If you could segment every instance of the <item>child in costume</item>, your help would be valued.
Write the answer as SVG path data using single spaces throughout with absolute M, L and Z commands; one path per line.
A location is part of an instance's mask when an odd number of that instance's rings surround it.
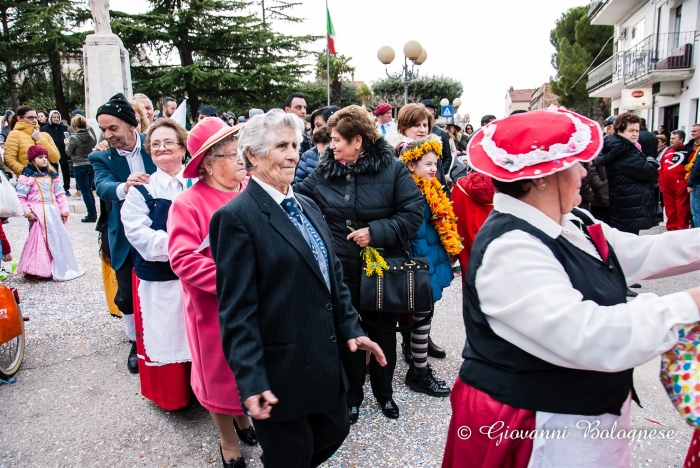
M 411 241 L 412 255 L 419 257 L 424 257 L 428 260 L 430 269 L 430 279 L 435 303 L 441 299 L 443 289 L 449 286 L 453 278 L 451 257 L 458 255 L 462 249 L 461 240 L 457 232 L 456 218 L 449 200 L 436 176 L 438 169 L 438 160 L 442 152 L 442 145 L 438 139 L 430 139 L 413 141 L 399 146 L 399 159 L 406 165 L 419 189 L 425 198 L 423 223 Z M 450 395 L 450 390 L 443 381 L 437 380 L 427 362 L 429 337 L 431 322 L 412 330 L 410 340 L 412 358 L 405 382 L 414 391 L 437 397 L 446 397 Z M 425 319 L 430 315 L 429 311 L 415 312 L 413 317 L 414 323 Z
M 30 220 L 30 231 L 19 261 L 18 271 L 26 275 L 63 281 L 74 279 L 84 274 L 84 269 L 77 264 L 65 225 L 69 215 L 67 200 L 58 175 L 49 164 L 47 148 L 39 145 L 32 145 L 27 152 L 28 162 L 17 182 L 16 190 L 26 218 Z

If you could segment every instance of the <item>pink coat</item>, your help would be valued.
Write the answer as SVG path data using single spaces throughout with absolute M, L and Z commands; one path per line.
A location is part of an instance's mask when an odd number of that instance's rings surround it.
M 222 192 L 199 182 L 175 198 L 168 217 L 169 255 L 172 269 L 181 280 L 187 332 L 192 358 L 191 386 L 200 403 L 207 409 L 216 413 L 236 415 L 244 415 L 234 376 L 223 354 L 218 317 L 218 303 L 216 293 L 216 268 L 208 247 L 200 253 L 196 252 L 209 233 L 209 223 L 214 213 L 241 192 Z M 242 191 L 248 184 L 247 177 L 241 185 Z

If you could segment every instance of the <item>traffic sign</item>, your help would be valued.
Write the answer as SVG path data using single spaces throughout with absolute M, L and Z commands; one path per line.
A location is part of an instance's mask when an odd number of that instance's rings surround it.
M 454 106 L 450 105 L 446 105 L 448 106 L 442 106 L 441 113 L 441 117 L 446 118 L 452 118 L 454 115 Z

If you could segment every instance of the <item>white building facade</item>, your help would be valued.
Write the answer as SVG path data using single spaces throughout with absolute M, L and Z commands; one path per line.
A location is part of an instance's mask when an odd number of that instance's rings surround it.
M 698 58 L 697 48 L 700 44 L 700 0 L 592 0 L 589 11 L 589 17 L 593 25 L 614 25 L 614 54 L 610 59 L 589 72 L 587 87 L 590 97 L 612 98 L 611 108 L 614 115 L 631 110 L 646 119 L 649 130 L 656 130 L 663 124 L 668 132 L 679 128 L 688 134 L 691 126 L 699 121 L 700 75 L 695 71 Z M 652 94 L 646 109 L 625 109 L 630 104 L 621 97 L 631 90 L 650 90 Z

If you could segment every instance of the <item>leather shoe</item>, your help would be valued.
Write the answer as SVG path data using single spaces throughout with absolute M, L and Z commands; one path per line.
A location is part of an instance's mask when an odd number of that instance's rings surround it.
M 81 219 L 81 222 L 85 223 L 89 223 L 96 222 L 97 220 L 97 218 L 93 218 L 86 216 L 85 218 Z
M 359 416 L 359 407 L 355 406 L 349 406 L 348 409 L 350 421 L 350 424 L 353 425 L 358 422 Z
M 637 283 L 630 285 L 630 288 L 634 288 L 637 289 L 642 287 L 641 284 Z
M 627 288 L 626 297 L 633 298 L 638 296 L 638 293 L 632 291 L 629 287 Z
M 252 424 L 248 427 L 244 429 L 239 429 L 235 419 L 233 419 L 233 424 L 237 434 L 239 440 L 244 442 L 247 446 L 253 446 L 257 445 L 258 441 L 256 433 L 254 428 Z
M 399 419 L 399 409 L 394 400 L 393 399 L 386 402 L 380 404 L 381 409 L 383 414 L 388 418 L 393 419 Z
M 137 352 L 136 347 L 136 341 L 131 341 L 132 345 L 127 361 L 127 367 L 130 373 L 135 374 L 139 373 L 138 362 Z
M 435 344 L 432 340 L 433 339 L 429 337 L 428 348 L 428 356 L 441 359 L 446 357 L 446 353 L 444 349 Z
M 220 453 L 223 465 L 224 468 L 246 468 L 245 460 L 242 456 L 232 460 L 226 461 L 224 457 L 222 449 L 220 444 Z

